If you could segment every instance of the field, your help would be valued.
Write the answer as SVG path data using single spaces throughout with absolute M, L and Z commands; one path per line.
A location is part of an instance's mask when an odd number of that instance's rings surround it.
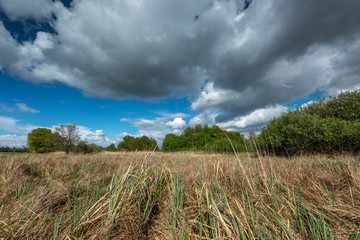
M 360 239 L 360 158 L 352 156 L 338 156 L 330 157 L 322 156 L 300 157 L 288 159 L 268 157 L 256 158 L 246 154 L 239 156 L 209 155 L 190 153 L 166 153 L 139 152 L 89 155 L 43 154 L 0 155 L 0 239 L 198 239 Z

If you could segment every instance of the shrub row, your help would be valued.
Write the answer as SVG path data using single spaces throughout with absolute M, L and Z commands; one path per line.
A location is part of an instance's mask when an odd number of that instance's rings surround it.
M 328 101 L 320 100 L 316 104 L 315 102 L 299 109 L 289 111 L 278 118 L 272 120 L 262 131 L 258 138 L 258 142 L 260 147 L 263 152 L 269 152 L 278 155 L 312 154 L 317 153 L 331 154 L 334 153 L 360 153 L 360 91 L 342 93 L 336 97 Z

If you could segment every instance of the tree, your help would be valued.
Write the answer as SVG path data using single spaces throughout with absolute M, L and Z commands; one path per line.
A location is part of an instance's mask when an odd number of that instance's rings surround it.
M 110 144 L 109 146 L 104 149 L 107 151 L 115 152 L 116 150 L 116 148 L 114 144 Z
M 29 149 L 31 152 L 44 153 L 50 152 L 55 150 L 55 147 L 54 149 L 55 144 L 53 140 L 55 139 L 55 136 L 50 129 L 44 128 L 39 128 L 32 130 L 28 135 L 27 146 L 28 144 Z
M 71 151 L 73 151 L 77 143 L 79 143 L 80 139 L 79 131 L 76 129 L 76 125 L 74 124 L 69 123 L 66 123 L 62 124 L 58 127 L 55 128 L 56 132 L 62 137 L 62 146 L 67 155 Z
M 147 137 L 148 136 L 136 137 L 136 138 L 132 136 L 127 135 L 123 137 L 123 141 L 118 144 L 117 150 L 120 151 L 126 150 L 127 151 L 157 151 L 160 149 L 159 148 L 155 139 Z
M 131 151 L 132 149 L 132 145 L 135 139 L 133 136 L 131 136 L 127 135 L 123 137 L 123 141 L 119 143 L 118 147 L 117 148 L 118 151 L 127 150 L 127 151 Z
M 75 149 L 76 152 L 79 153 L 87 154 L 92 152 L 92 150 L 89 145 L 88 145 L 86 141 L 80 141 L 77 145 Z
M 230 139 L 232 144 L 237 146 L 236 148 L 237 152 L 239 150 L 243 151 L 244 145 L 244 140 L 242 136 L 238 133 L 229 131 L 221 130 L 218 126 L 214 126 L 210 127 L 206 125 L 197 125 L 193 127 L 187 127 L 180 136 L 173 134 L 167 134 L 163 142 L 162 151 L 172 151 L 195 150 L 203 150 L 213 152 L 221 152 L 228 151 L 228 149 L 233 149 L 228 139 Z

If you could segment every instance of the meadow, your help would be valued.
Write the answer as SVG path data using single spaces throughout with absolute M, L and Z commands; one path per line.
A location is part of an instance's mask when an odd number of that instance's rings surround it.
M 149 152 L 127 152 L 123 153 L 105 153 L 89 155 L 41 154 L 0 155 L 0 239 L 211 239 L 360 239 L 360 160 L 358 156 L 342 155 L 329 157 L 321 155 L 288 158 L 266 157 L 257 157 L 246 154 L 236 155 L 220 155 L 185 152 L 173 153 Z

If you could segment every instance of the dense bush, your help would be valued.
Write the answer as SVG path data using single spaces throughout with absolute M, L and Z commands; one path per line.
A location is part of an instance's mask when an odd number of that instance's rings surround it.
M 323 99 L 316 103 L 313 103 L 299 109 L 289 111 L 278 118 L 272 120 L 262 131 L 258 139 L 259 146 L 263 152 L 269 152 L 278 155 L 312 154 L 315 153 L 360 153 L 360 91 L 342 93 L 336 97 L 326 102 Z
M 74 149 L 75 151 L 75 153 L 81 153 L 85 154 L 96 153 L 103 151 L 103 148 L 93 143 L 89 144 L 85 141 L 80 141 L 76 146 Z
M 207 126 L 196 125 L 195 127 L 190 127 L 186 128 L 180 136 L 173 134 L 167 134 L 163 142 L 162 151 L 171 151 L 194 150 L 200 150 L 210 152 L 233 152 L 234 150 L 231 145 L 232 143 L 236 151 L 245 151 L 245 140 L 239 133 L 228 131 L 223 130 L 216 126 L 209 127 Z
M 117 148 L 118 151 L 156 151 L 160 150 L 155 139 L 147 137 L 148 136 L 136 137 L 135 137 L 127 135 L 123 137 L 123 141 L 119 143 L 118 147 Z
M 214 141 L 210 143 L 205 144 L 203 150 L 210 153 L 226 153 L 241 152 L 245 152 L 250 149 L 245 148 L 245 141 L 247 141 L 243 138 L 234 140 L 230 140 L 226 138 L 220 138 L 222 139 L 217 139 Z

